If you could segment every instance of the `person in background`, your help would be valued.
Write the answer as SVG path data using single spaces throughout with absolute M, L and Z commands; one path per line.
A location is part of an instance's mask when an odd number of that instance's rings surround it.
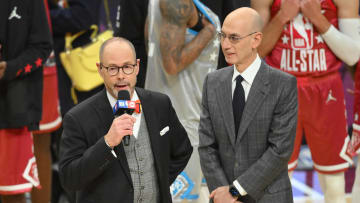
M 194 150 L 192 157 L 188 165 L 172 186 L 172 194 L 174 201 L 188 201 L 195 202 L 200 201 L 200 191 L 202 175 L 200 167 L 199 156 L 197 150 L 199 140 L 197 131 L 200 118 L 200 107 L 202 88 L 205 75 L 209 72 L 216 70 L 218 62 L 218 58 L 220 43 L 216 37 L 215 32 L 220 30 L 220 22 L 216 14 L 198 0 L 182 0 L 178 1 L 170 0 L 149 0 L 149 9 L 145 31 L 146 38 L 148 43 L 148 53 L 147 70 L 145 84 L 145 89 L 156 91 L 169 95 L 179 116 L 180 121 L 187 131 L 189 137 Z
M 100 8 L 102 8 L 103 0 L 67 0 L 62 4 L 52 1 L 49 1 L 50 15 L 52 26 L 54 44 L 54 48 L 56 60 L 58 77 L 59 95 L 62 116 L 64 116 L 67 111 L 75 105 L 71 93 L 72 83 L 63 66 L 58 55 L 65 49 L 65 42 L 64 37 L 67 32 L 74 34 L 84 30 L 87 30 L 84 34 L 78 37 L 72 44 L 73 48 L 85 45 L 90 42 L 90 36 L 92 32 L 90 26 L 94 24 L 98 25 L 100 18 L 99 19 Z M 81 91 L 74 91 L 78 102 L 82 101 L 103 89 L 103 84 L 87 92 Z
M 0 14 L 0 151 L 0 191 L 2 203 L 25 203 L 25 198 L 24 193 L 31 191 L 33 187 L 41 187 L 37 175 L 37 167 L 33 151 L 33 141 L 31 131 L 39 129 L 39 124 L 42 114 L 43 72 L 43 64 L 49 56 L 51 49 L 51 37 L 48 24 L 43 0 L 24 0 L 20 1 L 8 0 L 1 1 Z
M 360 117 L 359 119 L 360 113 L 360 62 L 359 62 L 354 66 L 350 67 L 351 72 L 355 74 L 352 74 L 354 81 L 354 104 L 353 108 L 354 114 L 354 120 L 352 126 L 353 132 L 352 130 L 352 135 L 350 145 L 347 152 L 353 156 L 358 156 L 357 163 L 356 162 L 355 178 L 352 189 L 352 202 L 355 203 L 360 201 L 360 162 L 359 158 L 360 150 Z M 358 27 L 359 31 L 360 31 L 360 26 Z
M 349 138 L 347 133 L 345 105 L 343 88 L 341 78 L 338 71 L 344 61 L 347 65 L 354 65 L 360 57 L 360 39 L 359 32 L 353 28 L 359 26 L 358 16 L 359 0 L 353 0 L 347 1 L 335 0 L 252 0 L 252 7 L 260 13 L 266 24 L 263 30 L 264 39 L 258 51 L 262 57 L 266 57 L 266 62 L 270 65 L 297 77 L 299 101 L 299 113 L 296 139 L 293 153 L 288 165 L 290 174 L 296 168 L 302 139 L 304 135 L 309 146 L 315 169 L 318 173 L 321 187 L 324 193 L 326 203 L 345 203 L 345 185 L 344 172 L 352 162 L 351 156 L 346 152 L 349 145 Z
M 43 84 L 42 107 L 42 118 L 39 124 L 39 130 L 33 131 L 34 153 L 38 169 L 38 174 L 41 187 L 40 189 L 34 187 L 31 193 L 32 203 L 48 203 L 51 201 L 52 181 L 52 156 L 50 148 L 51 144 L 51 133 L 60 128 L 62 119 L 61 117 L 59 100 L 58 93 L 58 85 L 56 67 L 54 52 L 52 51 L 48 59 L 44 62 L 43 69 Z M 44 1 L 48 21 L 51 31 L 51 24 L 47 0 Z

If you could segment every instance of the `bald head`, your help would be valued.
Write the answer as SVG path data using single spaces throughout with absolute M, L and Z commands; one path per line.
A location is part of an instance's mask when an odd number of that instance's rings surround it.
M 224 24 L 230 25 L 239 24 L 242 29 L 246 29 L 249 32 L 260 32 L 263 28 L 264 24 L 262 19 L 260 15 L 254 9 L 247 7 L 242 7 L 233 11 L 225 17 Z
M 99 54 L 100 58 L 100 61 L 104 60 L 103 59 L 103 55 L 106 48 L 110 45 L 114 43 L 119 43 L 129 47 L 132 51 L 134 56 L 134 60 L 136 60 L 136 52 L 134 47 L 132 43 L 128 40 L 124 38 L 120 37 L 114 37 L 107 40 L 101 45 Z

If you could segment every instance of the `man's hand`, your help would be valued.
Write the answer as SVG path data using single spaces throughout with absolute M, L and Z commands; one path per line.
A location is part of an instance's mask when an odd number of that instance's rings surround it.
M 320 34 L 322 34 L 326 32 L 329 28 L 331 25 L 329 21 L 326 18 L 321 12 L 321 7 L 320 0 L 301 0 L 300 5 L 301 12 L 302 12 L 304 16 L 308 18 L 310 21 L 315 27 Z
M 229 186 L 221 186 L 223 187 L 219 187 L 211 192 L 210 197 L 211 198 L 213 198 L 214 203 L 240 203 L 242 202 L 237 201 L 237 199 L 230 194 L 229 190 Z
M 290 21 L 296 17 L 300 11 L 300 0 L 283 0 L 281 6 L 279 13 L 281 17 L 283 22 L 288 22 Z
M 215 26 L 210 22 L 205 18 L 207 17 L 204 17 L 201 19 L 204 26 L 204 28 L 202 29 L 208 30 L 210 32 L 212 36 L 216 33 Z
M 300 9 L 303 15 L 309 19 L 309 20 L 313 22 L 315 18 L 316 18 L 323 14 L 321 14 L 321 5 L 319 0 L 302 0 L 300 3 Z
M 0 79 L 2 79 L 4 75 L 7 65 L 6 61 L 1 61 L 0 64 Z
M 124 136 L 129 135 L 133 135 L 133 127 L 136 120 L 135 118 L 130 115 L 126 114 L 124 114 L 114 119 L 112 124 L 108 132 L 105 136 L 104 138 L 106 143 L 112 148 L 120 144 Z

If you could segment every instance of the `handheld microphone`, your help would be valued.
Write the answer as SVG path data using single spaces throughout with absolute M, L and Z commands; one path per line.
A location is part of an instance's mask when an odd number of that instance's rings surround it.
M 134 111 L 136 108 L 136 102 L 132 101 L 130 101 L 130 95 L 128 91 L 126 90 L 122 90 L 118 92 L 118 99 L 113 109 L 113 111 L 115 118 L 120 116 L 126 113 L 127 114 L 131 115 Z M 128 146 L 130 137 L 131 136 L 127 135 L 123 137 L 124 145 L 127 146 Z

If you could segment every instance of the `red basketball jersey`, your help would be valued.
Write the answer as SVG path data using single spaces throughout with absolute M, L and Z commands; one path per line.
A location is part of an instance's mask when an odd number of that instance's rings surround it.
M 300 13 L 295 18 L 285 25 L 281 35 L 274 48 L 266 58 L 266 62 L 270 65 L 296 76 L 315 76 L 324 75 L 336 71 L 340 68 L 342 63 L 335 55 L 326 44 L 324 40 L 310 21 Z M 323 14 L 333 26 L 338 27 L 337 8 L 331 0 L 321 0 L 321 10 Z M 271 10 L 271 16 L 274 17 L 280 9 L 281 0 L 274 0 Z

